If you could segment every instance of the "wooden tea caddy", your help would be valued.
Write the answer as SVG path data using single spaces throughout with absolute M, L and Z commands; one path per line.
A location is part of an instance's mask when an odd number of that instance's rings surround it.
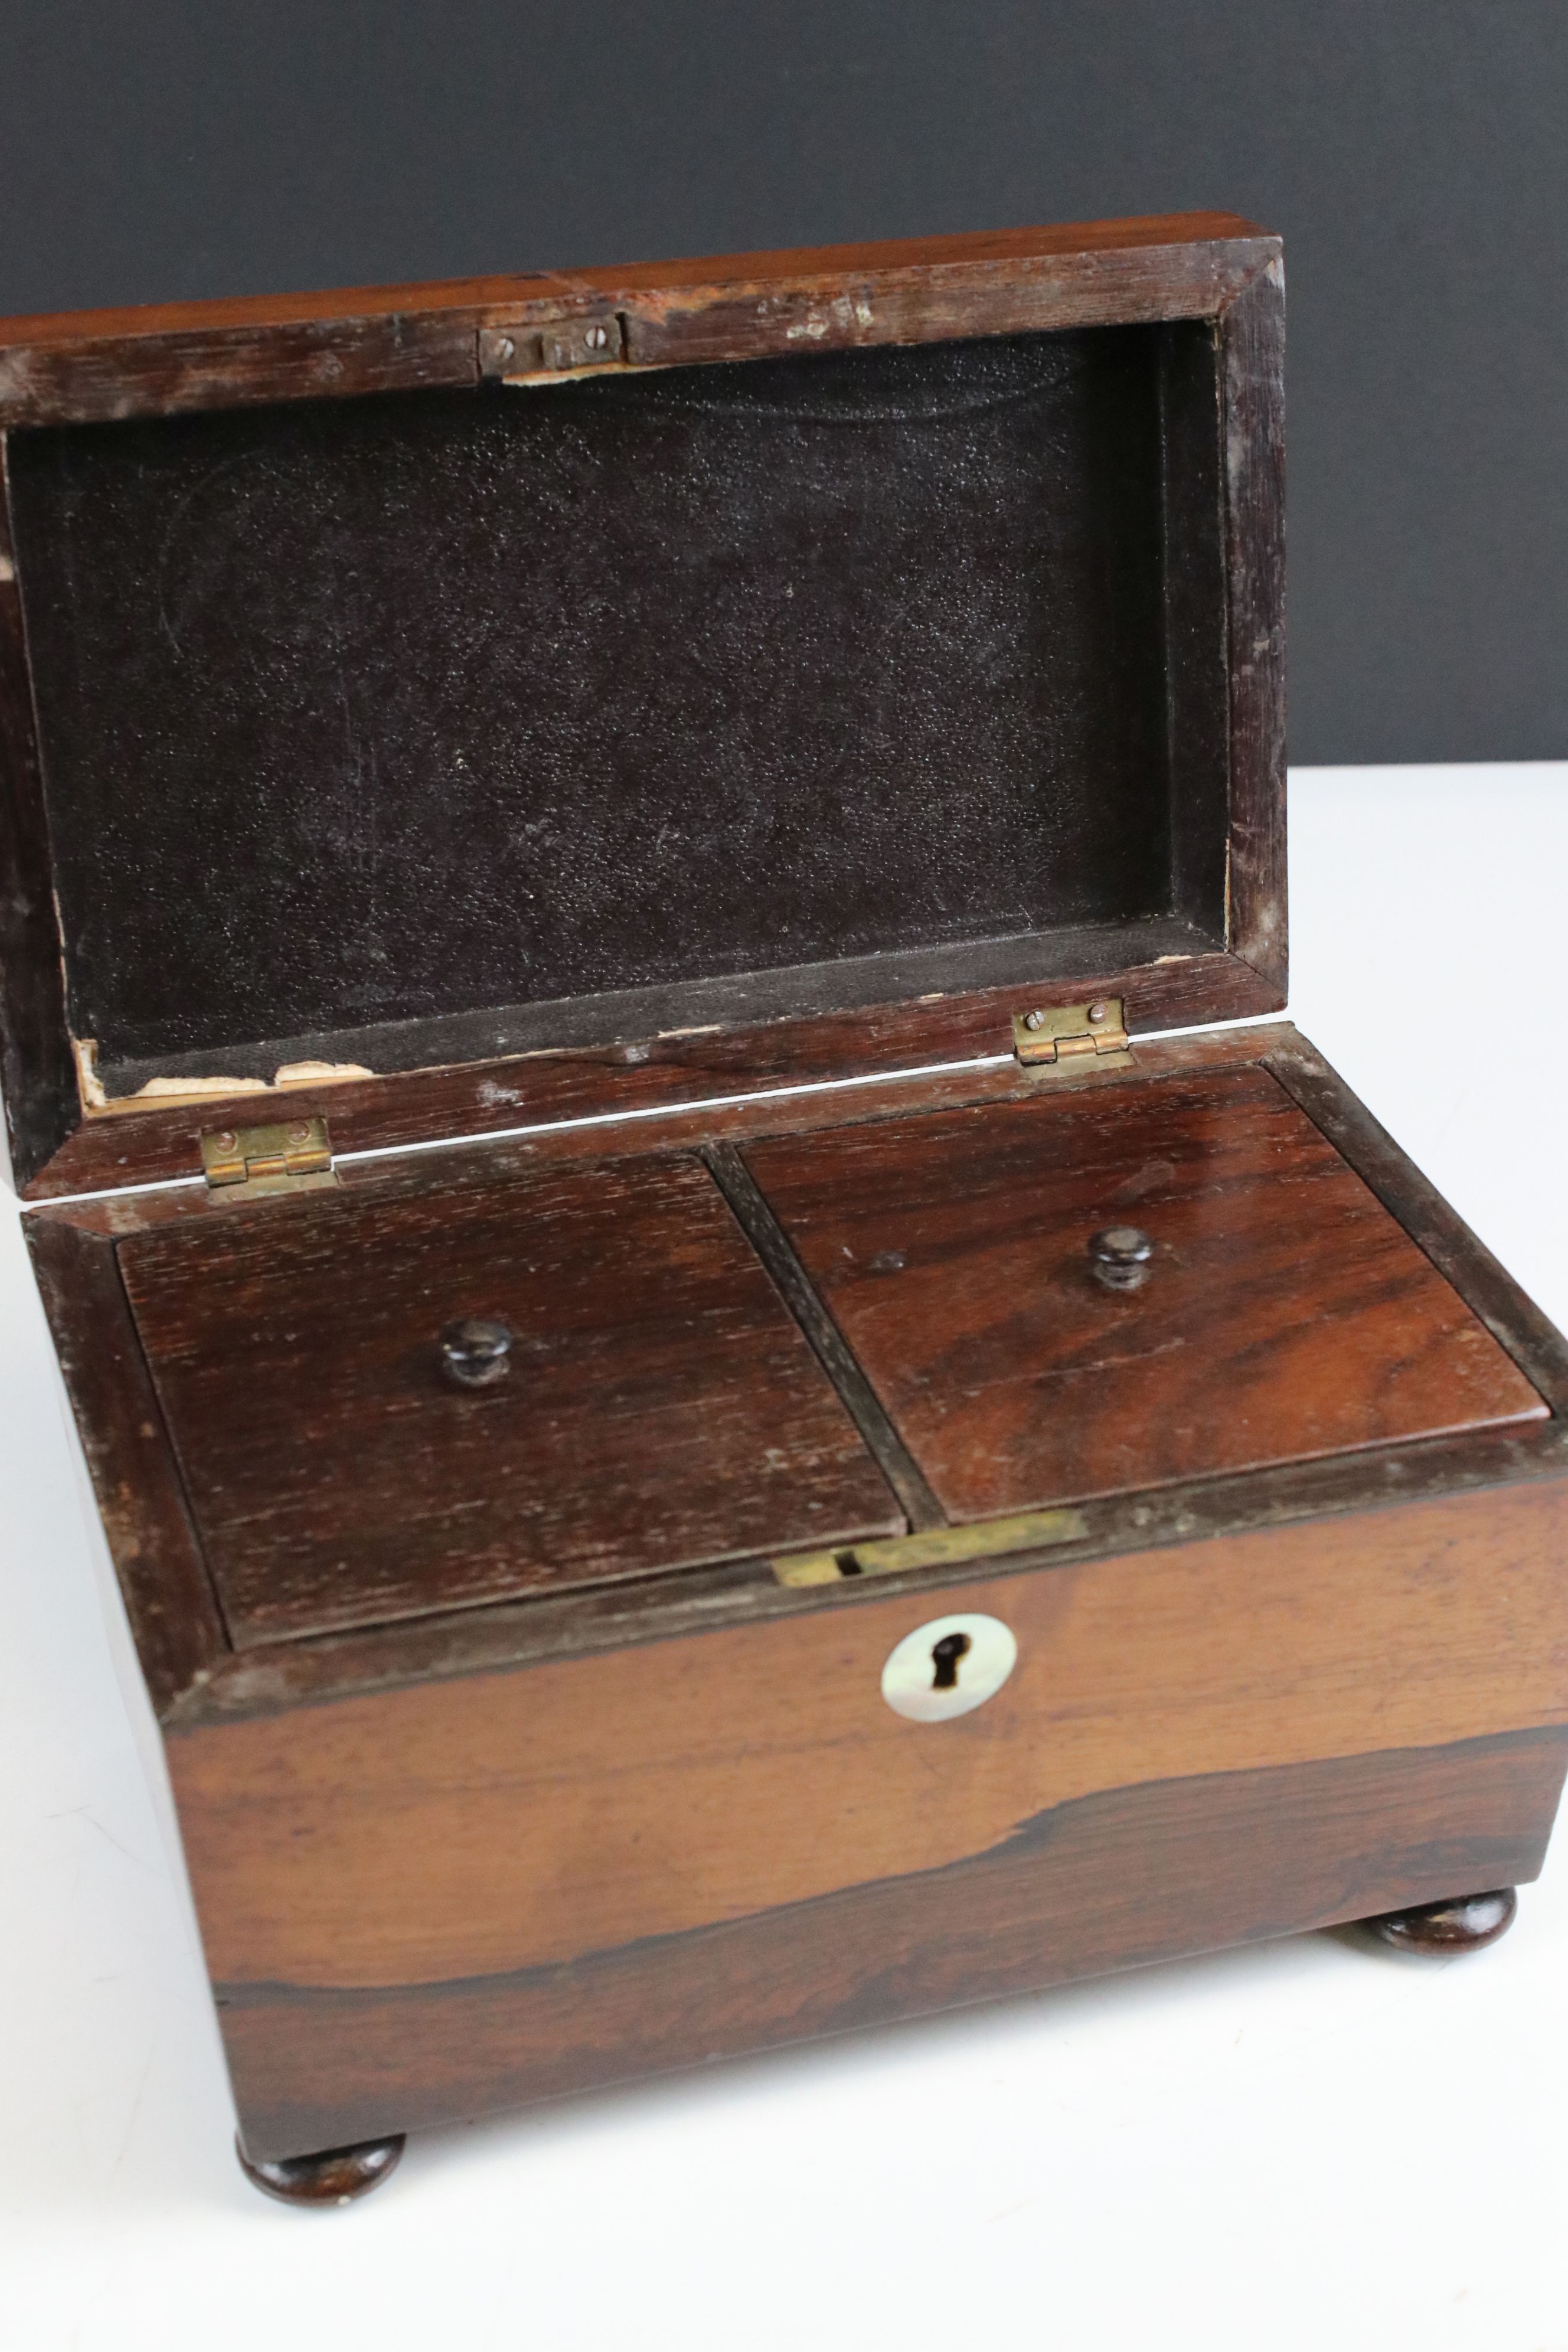
M 164 1753 L 253 2176 L 284 2196 L 345 2197 L 384 2176 L 411 2126 L 1243 1939 L 1363 1917 L 1417 1947 L 1486 1941 L 1542 1861 L 1568 1757 L 1568 1359 L 1556 1334 L 1290 1026 L 1198 1027 L 1285 1003 L 1280 247 L 1234 217 L 1198 215 L 704 263 L 10 322 L 0 333 L 5 1097 L 30 1244 Z

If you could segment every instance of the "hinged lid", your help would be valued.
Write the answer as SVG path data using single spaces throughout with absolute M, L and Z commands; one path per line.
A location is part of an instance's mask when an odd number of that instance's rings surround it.
M 1118 997 L 1131 1032 L 1277 1008 L 1284 989 L 1280 274 L 1278 242 L 1229 215 L 1194 216 L 695 264 L 0 324 L 5 502 L 0 519 L 0 931 L 5 1094 L 18 1177 L 35 1196 L 198 1172 L 202 1138 L 243 1114 L 331 1118 L 340 1151 L 1008 1052 L 1016 1016 Z

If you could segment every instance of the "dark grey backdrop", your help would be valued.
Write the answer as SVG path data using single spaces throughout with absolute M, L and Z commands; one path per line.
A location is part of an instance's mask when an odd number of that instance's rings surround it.
M 0 312 L 444 276 L 1209 206 L 1242 211 L 1285 234 L 1289 282 L 1292 757 L 1303 761 L 1560 757 L 1568 754 L 1568 8 L 1563 0 L 0 0 Z

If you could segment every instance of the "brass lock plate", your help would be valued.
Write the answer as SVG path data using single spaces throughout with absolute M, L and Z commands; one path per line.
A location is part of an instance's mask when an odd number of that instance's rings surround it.
M 835 1583 L 849 1579 L 906 1572 L 921 1568 L 948 1566 L 1078 1540 L 1088 1532 L 1084 1514 L 1075 1507 L 1058 1507 L 1017 1514 L 964 1526 L 930 1528 L 898 1537 L 869 1539 L 836 1549 L 823 1549 L 776 1557 L 771 1563 L 776 1581 L 792 1589 Z

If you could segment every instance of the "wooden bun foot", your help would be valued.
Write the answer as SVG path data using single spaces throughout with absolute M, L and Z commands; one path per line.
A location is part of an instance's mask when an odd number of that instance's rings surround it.
M 1436 1957 L 1476 1950 L 1496 1941 L 1510 1926 L 1517 1913 L 1517 1895 L 1510 1886 L 1432 1903 L 1366 1919 L 1364 1927 L 1400 1950 Z
M 263 2191 L 287 2203 L 311 2206 L 343 2205 L 362 2197 L 389 2177 L 401 2158 L 405 2144 L 403 2135 L 283 2159 L 257 2161 L 250 2158 L 237 2138 L 236 2144 L 239 2163 L 247 2177 Z

